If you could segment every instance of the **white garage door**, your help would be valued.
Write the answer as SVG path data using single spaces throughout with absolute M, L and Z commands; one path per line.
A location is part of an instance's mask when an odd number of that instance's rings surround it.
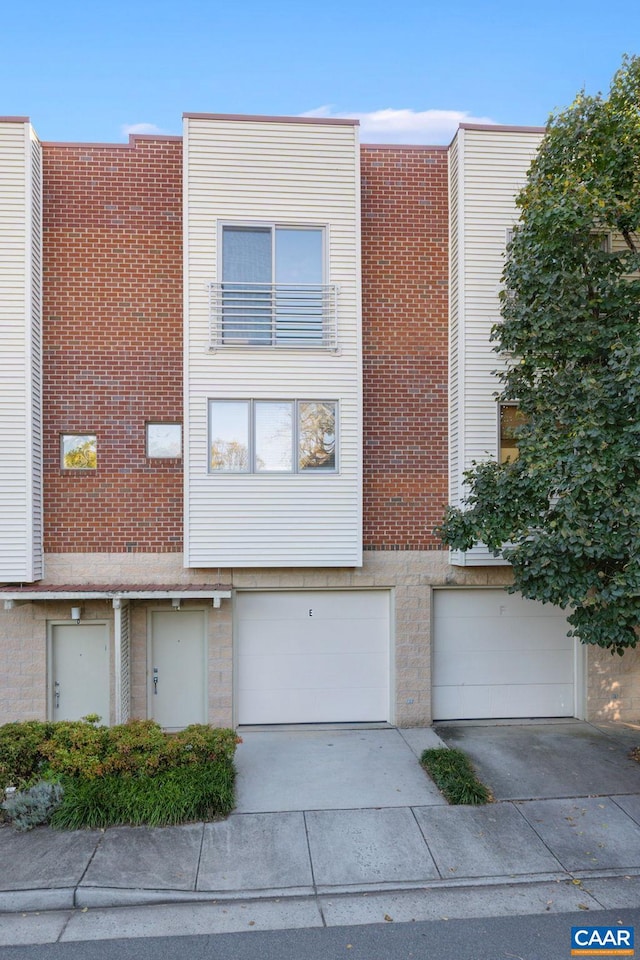
M 274 593 L 238 593 L 236 611 L 238 724 L 387 721 L 389 717 L 389 593 L 385 591 L 302 591 Z
M 574 715 L 575 641 L 566 636 L 568 626 L 561 610 L 497 590 L 460 590 L 434 591 L 433 714 L 435 720 L 488 718 L 560 717 Z

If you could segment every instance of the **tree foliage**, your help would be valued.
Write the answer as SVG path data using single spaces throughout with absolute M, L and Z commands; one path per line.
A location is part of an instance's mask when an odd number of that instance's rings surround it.
M 496 350 L 507 363 L 499 375 L 502 401 L 517 401 L 527 421 L 517 430 L 518 458 L 505 464 L 476 462 L 466 475 L 467 493 L 463 511 L 450 507 L 439 530 L 444 543 L 465 551 L 480 541 L 512 563 L 514 588 L 529 598 L 569 608 L 568 621 L 581 641 L 621 652 L 637 644 L 640 600 L 640 239 L 640 58 L 625 57 L 606 97 L 580 94 L 568 109 L 552 117 L 519 199 L 520 218 L 507 252 L 501 299 L 502 321 L 491 331 Z

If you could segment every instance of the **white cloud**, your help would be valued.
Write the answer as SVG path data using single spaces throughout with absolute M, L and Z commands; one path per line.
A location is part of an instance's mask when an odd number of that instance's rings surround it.
M 121 131 L 123 136 L 127 137 L 132 134 L 137 134 L 142 135 L 146 134 L 165 135 L 167 132 L 156 125 L 151 123 L 141 122 L 143 123 L 129 124 L 122 125 Z
M 389 108 L 368 112 L 338 112 L 333 109 L 333 105 L 325 105 L 301 114 L 301 116 L 324 118 L 345 118 L 358 119 L 360 123 L 360 137 L 363 142 L 370 142 L 412 144 L 430 144 L 449 143 L 460 123 L 473 123 L 492 124 L 496 122 L 489 117 L 476 117 L 464 111 L 446 110 L 435 110 L 417 111 L 410 109 L 395 109 Z

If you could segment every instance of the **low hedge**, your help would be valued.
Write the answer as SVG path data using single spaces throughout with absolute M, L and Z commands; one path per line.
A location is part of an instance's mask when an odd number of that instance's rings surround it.
M 209 762 L 163 770 L 152 775 L 122 775 L 112 774 L 92 779 L 64 777 L 61 782 L 63 793 L 61 805 L 51 814 L 50 823 L 52 827 L 61 829 L 100 828 L 116 825 L 144 825 L 152 827 L 164 826 L 196 821 L 217 819 L 228 814 L 234 806 L 234 770 L 232 764 Z
M 12 785 L 22 792 L 40 782 L 59 783 L 63 790 L 62 800 L 51 816 L 51 826 L 71 828 L 132 824 L 164 825 L 226 815 L 233 808 L 235 770 L 233 761 L 239 738 L 232 729 L 193 725 L 175 734 L 166 733 L 152 720 L 136 720 L 114 727 L 99 726 L 98 718 L 86 718 L 82 721 L 40 722 L 36 721 L 8 724 L 0 728 L 0 789 Z

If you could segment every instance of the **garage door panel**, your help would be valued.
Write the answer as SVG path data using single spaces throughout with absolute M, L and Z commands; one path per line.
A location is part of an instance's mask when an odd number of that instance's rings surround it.
M 520 622 L 504 618 L 457 617 L 447 620 L 435 620 L 435 628 L 438 638 L 450 648 L 466 655 L 467 651 L 501 649 L 506 646 L 515 649 L 525 650 L 533 646 L 537 649 L 555 650 L 562 647 L 568 650 L 573 650 L 573 639 L 567 636 L 568 627 L 565 619 L 557 616 L 539 621 L 529 617 Z
M 338 658 L 330 656 L 299 654 L 301 655 L 267 656 L 242 658 L 240 662 L 244 688 L 259 689 L 270 689 L 283 692 L 296 687 L 349 689 L 353 687 L 353 678 L 357 677 L 359 687 L 379 687 L 386 682 L 388 671 L 386 658 L 380 656 L 376 658 L 345 654 Z
M 522 703 L 535 704 L 540 712 L 529 714 L 533 716 L 560 716 L 573 715 L 573 703 L 574 691 L 573 684 L 531 684 L 523 685 L 513 685 L 505 691 L 503 687 L 492 688 L 492 712 L 495 717 L 499 717 L 502 709 L 507 709 L 507 716 L 513 716 L 515 710 L 522 709 Z
M 385 591 L 367 591 L 366 603 L 362 603 L 363 591 L 290 591 L 267 594 L 258 592 L 242 594 L 239 599 L 242 608 L 241 613 L 243 621 L 255 620 L 260 621 L 298 619 L 304 621 L 308 619 L 337 620 L 388 619 L 389 597 Z
M 457 719 L 560 716 L 574 716 L 575 641 L 567 635 L 568 626 L 564 616 L 556 607 L 536 603 L 498 589 L 473 590 L 462 589 L 434 592 L 433 687 L 433 719 Z
M 242 655 L 259 656 L 264 652 L 265 643 L 273 654 L 322 652 L 324 654 L 338 654 L 347 650 L 364 654 L 388 651 L 388 621 L 359 620 L 359 628 L 354 631 L 352 623 L 347 624 L 337 621 L 306 620 L 289 621 L 283 620 L 271 620 L 267 627 L 259 621 L 249 621 L 242 625 Z
M 508 677 L 508 683 L 554 683 L 558 676 L 563 677 L 571 674 L 573 663 L 573 651 L 550 651 L 543 657 L 535 650 L 522 651 L 514 650 L 494 650 L 489 653 L 482 651 L 468 652 L 462 661 L 456 652 L 438 651 L 434 657 L 434 674 L 438 684 L 448 685 L 463 684 L 494 684 L 498 677 Z
M 502 617 L 519 619 L 532 618 L 538 621 L 547 618 L 559 618 L 559 608 L 549 604 L 544 604 L 525 598 L 518 594 L 510 594 L 501 589 L 480 589 L 438 591 L 436 618 L 448 619 L 453 616 L 466 616 L 475 619 L 482 617 Z M 472 597 L 474 613 L 469 613 L 469 601 Z M 464 593 L 465 597 L 460 596 Z
M 466 686 L 439 687 L 434 690 L 433 705 L 433 715 L 441 719 L 478 718 L 489 719 L 500 719 L 518 717 L 562 716 L 571 715 L 573 700 L 573 684 L 543 685 L 521 685 L 515 684 L 506 688 L 502 685 Z M 529 713 L 526 712 L 526 703 L 536 708 Z M 444 716 L 449 712 L 453 716 Z
M 280 719 L 274 720 L 262 719 L 246 720 L 245 723 L 316 723 L 339 722 L 335 720 L 327 720 L 326 703 L 322 691 L 315 689 L 298 689 L 289 692 L 286 702 L 281 705 Z M 362 722 L 361 712 L 365 712 L 370 722 L 384 722 L 388 717 L 387 711 L 381 712 L 378 691 L 362 691 L 359 687 L 350 699 L 346 690 L 341 722 Z M 273 697 L 269 691 L 253 691 L 247 703 L 239 702 L 239 713 L 260 718 L 273 717 Z M 305 718 L 302 722 L 300 716 Z M 354 706 L 349 706 L 350 701 Z
M 388 591 L 311 591 L 238 594 L 236 611 L 237 641 L 237 716 L 239 724 L 370 721 L 389 720 L 389 676 L 390 596 Z
M 432 706 L 434 718 L 443 719 L 466 717 L 476 717 L 489 718 L 491 714 L 491 704 L 490 691 L 487 686 L 480 686 L 445 685 L 434 688 Z

